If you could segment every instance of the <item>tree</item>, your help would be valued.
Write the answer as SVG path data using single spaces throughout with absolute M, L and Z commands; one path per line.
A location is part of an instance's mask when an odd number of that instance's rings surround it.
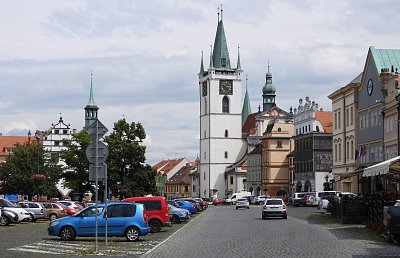
M 63 145 L 67 148 L 61 151 L 60 156 L 65 161 L 66 165 L 63 177 L 65 181 L 64 185 L 69 188 L 72 189 L 79 194 L 79 201 L 82 201 L 84 196 L 88 192 L 93 192 L 94 188 L 89 180 L 89 174 L 88 170 L 89 166 L 89 163 L 86 156 L 86 150 L 88 146 L 93 140 L 87 131 L 83 130 L 79 132 L 72 135 L 71 139 L 63 139 Z
M 35 195 L 46 195 L 50 196 L 58 193 L 56 185 L 61 177 L 62 172 L 62 168 L 51 159 L 50 154 L 44 150 L 43 145 L 35 141 L 24 144 L 16 144 L 12 154 L 7 158 L 5 163 L 0 163 L 0 193 L 19 194 L 28 195 L 30 199 Z
M 145 163 L 145 153 L 146 147 L 140 144 L 146 137 L 145 131 L 141 124 L 133 122 L 130 125 L 124 118 L 114 123 L 113 131 L 110 135 L 105 137 L 105 140 L 108 144 L 110 154 L 107 161 L 108 169 L 108 184 L 113 192 L 121 199 L 128 196 L 141 196 L 147 194 L 156 194 L 157 192 L 155 179 L 156 177 L 156 171 L 149 165 Z

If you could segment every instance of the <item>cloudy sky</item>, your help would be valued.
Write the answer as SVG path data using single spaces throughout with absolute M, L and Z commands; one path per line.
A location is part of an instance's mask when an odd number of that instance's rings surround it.
M 205 52 L 204 61 L 208 68 L 210 47 L 214 40 L 217 24 L 217 8 L 223 3 L 223 18 L 232 66 L 236 64 L 238 43 L 240 44 L 241 66 L 248 78 L 248 88 L 253 112 L 257 112 L 269 60 L 274 84 L 277 89 L 277 105 L 285 110 L 298 105 L 298 98 L 308 96 L 326 110 L 331 110 L 331 104 L 326 96 L 350 81 L 362 71 L 369 46 L 380 48 L 399 48 L 400 1 L 371 0 L 333 1 L 283 1 L 252 0 L 240 1 L 183 0 L 179 1 L 152 0 L 142 1 L 94 0 L 90 1 L 54 0 L 22 1 L 2 0 L 0 11 L 0 132 L 4 135 L 26 135 L 28 131 L 48 129 L 52 123 L 57 123 L 61 112 L 64 121 L 80 131 L 84 125 L 84 108 L 88 101 L 90 84 L 90 75 L 92 71 L 95 103 L 99 106 L 99 118 L 111 132 L 114 122 L 124 117 L 130 122 L 141 122 L 147 133 L 147 163 L 153 164 L 163 159 L 182 157 L 195 159 L 198 153 L 199 117 L 198 75 L 200 64 L 201 50 Z

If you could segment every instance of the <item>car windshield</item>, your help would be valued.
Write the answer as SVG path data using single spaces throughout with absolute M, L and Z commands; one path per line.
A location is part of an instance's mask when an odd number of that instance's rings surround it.
M 3 198 L 3 203 L 4 207 L 11 207 L 16 208 L 17 206 L 13 203 L 8 200 L 4 199 Z
M 282 200 L 274 200 L 270 199 L 266 201 L 266 205 L 282 205 Z

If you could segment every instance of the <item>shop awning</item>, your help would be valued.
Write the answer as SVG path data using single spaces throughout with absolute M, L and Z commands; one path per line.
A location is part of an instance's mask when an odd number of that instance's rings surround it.
M 360 167 L 362 168 L 353 169 L 355 170 L 341 173 L 335 177 L 335 182 L 340 181 L 347 178 L 357 175 L 363 172 L 364 170 L 364 168 Z
M 386 174 L 389 173 L 390 165 L 394 163 L 400 159 L 400 156 L 397 156 L 397 157 L 387 160 L 364 169 L 363 177 L 369 177 L 373 176 Z

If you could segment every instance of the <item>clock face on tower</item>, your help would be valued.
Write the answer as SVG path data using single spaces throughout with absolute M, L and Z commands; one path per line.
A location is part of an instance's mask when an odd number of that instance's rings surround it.
M 368 95 L 371 95 L 373 91 L 373 83 L 372 79 L 369 79 L 368 82 L 367 87 L 367 91 Z
M 207 81 L 204 81 L 202 84 L 202 94 L 203 98 L 205 96 L 207 96 Z
M 219 94 L 232 95 L 233 93 L 233 81 L 231 80 L 220 80 L 219 83 Z

